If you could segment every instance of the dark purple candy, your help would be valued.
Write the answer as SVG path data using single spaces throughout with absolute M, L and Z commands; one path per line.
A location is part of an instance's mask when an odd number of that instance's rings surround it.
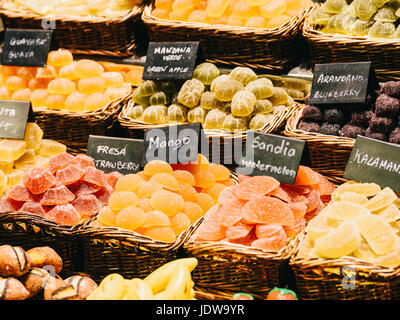
M 389 138 L 389 142 L 392 143 L 396 144 L 400 144 L 400 128 L 395 128 L 390 134 Z
M 394 129 L 398 122 L 390 118 L 379 117 L 374 114 L 370 122 L 370 126 L 369 127 L 371 130 L 371 132 L 388 134 L 389 133 Z
M 390 96 L 386 94 L 381 94 L 376 101 L 375 110 L 375 114 L 379 117 L 393 118 L 397 118 L 399 115 L 400 107 L 400 103 L 398 99 L 396 98 L 390 97 Z
M 343 137 L 347 137 L 355 139 L 359 135 L 364 136 L 366 131 L 366 129 L 361 127 L 352 125 L 350 124 L 346 124 L 342 129 L 340 135 Z
M 318 123 L 314 122 L 310 122 L 300 121 L 298 125 L 298 129 L 309 132 L 313 132 L 318 133 L 320 130 L 320 126 Z
M 371 138 L 377 140 L 384 141 L 388 141 L 387 135 L 383 133 L 373 132 L 372 133 L 369 127 L 366 131 L 365 136 L 369 138 Z
M 381 94 L 386 94 L 392 97 L 396 97 L 400 98 L 400 81 L 388 81 L 390 82 L 386 82 L 382 87 L 380 91 Z
M 321 109 L 318 108 L 318 107 L 310 105 L 307 105 L 303 110 L 302 116 L 302 120 L 304 120 L 310 122 L 317 122 L 319 123 L 323 121 L 323 115 Z
M 360 111 L 358 112 L 353 112 L 351 115 L 351 117 L 350 124 L 361 127 L 366 128 L 369 126 L 369 121 L 367 113 L 367 111 Z M 372 114 L 373 114 L 372 112 L 371 116 L 372 118 Z
M 339 124 L 335 124 L 325 123 L 321 125 L 320 133 L 323 134 L 328 135 L 339 136 L 340 134 L 341 127 Z
M 326 123 L 335 124 L 343 124 L 344 122 L 344 114 L 342 110 L 338 108 L 330 108 L 324 110 L 324 120 Z

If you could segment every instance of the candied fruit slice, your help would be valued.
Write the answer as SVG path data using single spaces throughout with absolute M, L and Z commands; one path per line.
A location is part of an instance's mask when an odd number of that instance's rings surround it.
M 120 192 L 116 192 L 111 195 L 109 199 L 109 203 L 108 204 L 111 210 L 115 212 L 118 212 L 128 207 L 134 207 L 138 205 L 139 200 L 136 194 L 132 192 L 126 191 L 122 191 Z
M 283 226 L 281 224 L 277 223 L 271 223 L 267 224 L 257 224 L 255 228 L 255 233 L 258 239 L 266 238 L 269 238 L 284 232 Z
M 290 227 L 286 226 L 285 225 L 284 229 L 288 238 L 293 238 L 303 230 L 304 230 L 305 227 L 307 222 L 305 219 L 296 219 L 293 226 Z
M 41 128 L 35 123 L 30 122 L 26 125 L 24 141 L 26 142 L 26 148 L 29 149 L 38 150 L 40 147 L 40 143 L 43 137 L 43 132 Z
M 122 176 L 119 178 L 115 185 L 115 189 L 117 192 L 122 191 L 127 191 L 134 192 L 136 193 L 140 187 L 141 187 L 144 182 L 144 181 L 141 177 L 136 174 L 127 174 L 129 175 Z
M 69 185 L 75 183 L 81 179 L 84 173 L 84 170 L 78 165 L 71 164 L 66 167 L 62 169 L 57 170 L 56 175 L 57 181 L 62 184 L 65 185 Z
M 161 211 L 168 215 L 169 217 L 173 216 L 184 209 L 184 205 L 185 201 L 181 196 L 175 193 L 165 190 L 159 190 L 153 194 L 150 200 L 153 209 L 157 211 Z
M 102 205 L 95 195 L 90 194 L 92 195 L 83 195 L 76 198 L 72 203 L 72 204 L 78 213 L 82 216 L 93 216 L 99 212 L 99 211 L 102 207 Z
M 199 219 L 204 216 L 204 212 L 200 205 L 196 203 L 188 201 L 186 201 L 185 204 L 185 206 L 182 212 L 188 217 L 191 222 L 191 223 L 195 223 Z
M 243 238 L 249 235 L 249 234 L 253 228 L 253 226 L 252 225 L 248 225 L 241 222 L 237 222 L 237 223 L 231 226 L 226 229 L 226 238 L 230 240 L 233 240 Z
M 379 210 L 375 212 L 373 212 L 377 214 L 386 221 L 390 223 L 400 219 L 400 211 L 398 207 L 394 204 L 392 204 Z
M 219 212 L 222 206 L 220 205 L 215 205 L 207 212 L 206 218 L 200 226 L 198 230 L 197 237 L 206 241 L 217 241 L 222 240 L 225 236 L 226 232 L 226 228 L 220 225 L 219 220 Z
M 345 201 L 341 201 L 339 202 L 335 202 L 330 204 L 327 208 L 327 213 L 328 217 L 333 219 L 340 220 L 347 220 L 355 218 L 361 215 L 369 214 L 371 212 L 363 206 L 359 204 Z
M 279 181 L 271 177 L 267 176 L 256 176 L 247 179 L 240 183 L 237 187 L 235 191 L 236 195 L 239 199 L 245 200 L 249 200 L 261 195 L 265 195 L 271 192 L 275 189 L 280 185 Z
M 361 237 L 357 228 L 357 225 L 352 221 L 345 221 L 336 229 L 334 229 L 327 234 L 315 240 L 315 248 L 318 255 L 324 258 L 330 258 L 334 259 L 349 255 L 360 246 L 361 242 Z M 363 215 L 359 217 L 363 217 Z
M 369 200 L 365 207 L 368 209 L 372 212 L 376 211 L 391 204 L 397 200 L 397 196 L 393 191 L 393 190 L 388 187 L 386 187 L 375 195 L 374 197 Z
M 26 188 L 23 185 L 19 184 L 6 192 L 6 196 L 16 201 L 25 201 L 23 202 L 30 201 L 34 201 L 36 200 L 33 194 Z
M 364 261 L 371 261 L 377 257 L 377 255 L 373 252 L 368 244 L 365 240 L 362 240 L 362 241 L 359 247 L 353 252 L 354 256 Z
M 213 187 L 207 188 L 203 188 L 202 192 L 209 194 L 214 200 L 217 204 L 220 193 L 227 187 L 225 185 L 220 183 L 217 183 L 212 186 Z
M 58 205 L 56 206 L 51 210 L 45 214 L 45 218 L 51 221 L 61 224 L 72 226 L 76 225 L 81 219 L 81 217 L 75 209 L 71 204 L 67 204 L 63 205 Z
M 145 221 L 141 227 L 143 228 L 162 227 L 167 227 L 171 225 L 170 219 L 167 215 L 160 211 L 148 211 L 150 212 L 146 212 Z
M 41 204 L 46 206 L 59 205 L 67 204 L 75 199 L 75 195 L 65 186 L 64 185 L 60 185 L 58 186 L 52 187 L 48 189 L 47 190 L 41 197 L 40 202 Z
M 318 175 L 315 171 L 308 167 L 304 166 L 299 166 L 299 167 L 295 182 L 295 185 L 307 185 L 305 186 L 318 184 L 320 181 L 320 179 Z
M 354 192 L 346 192 L 341 195 L 340 196 L 340 201 L 345 201 L 350 202 L 364 206 L 367 204 L 368 200 L 369 199 L 365 196 Z
M 225 190 L 221 191 L 218 197 L 218 202 L 223 205 L 231 201 L 236 200 L 238 199 L 236 195 L 236 191 L 237 187 L 236 185 L 223 189 Z
M 43 207 L 39 202 L 30 200 L 24 203 L 22 207 L 20 209 L 21 212 L 26 212 L 31 214 L 38 215 L 44 217 L 46 213 L 46 212 Z
M 54 140 L 42 139 L 40 143 L 39 154 L 42 156 L 46 157 L 50 157 L 61 153 L 66 152 L 67 147 L 63 144 Z
M 26 148 L 26 142 L 22 140 L 20 140 L 4 139 L 0 141 L 0 157 L 2 161 L 14 161 L 21 157 L 25 152 Z
M 307 206 L 306 202 L 300 201 L 296 201 L 298 202 L 293 202 L 288 204 L 293 213 L 295 219 L 303 219 L 307 212 Z
M 355 219 L 356 226 L 363 237 L 367 242 L 371 248 L 376 254 L 381 255 L 387 254 L 394 249 L 395 241 L 395 234 L 392 228 L 389 223 L 382 218 L 378 216 L 370 214 L 366 214 L 360 216 Z
M 346 192 L 353 192 L 369 197 L 376 195 L 381 189 L 378 184 L 372 183 L 356 183 L 348 182 L 339 186 L 332 194 L 332 199 L 336 200 L 334 199 L 340 198 L 341 194 L 345 193 Z
M 174 216 L 170 218 L 171 227 L 177 237 L 179 235 L 184 231 L 187 230 L 191 223 L 190 219 L 184 213 L 180 212 Z
M 381 256 L 375 257 L 372 262 L 375 264 L 385 267 L 390 268 L 394 268 L 399 266 L 400 264 L 400 238 L 397 236 L 395 236 L 395 244 L 393 250 L 387 254 Z
M 139 208 L 131 206 L 130 206 L 121 210 L 116 216 L 116 226 L 125 229 L 133 231 L 140 227 L 145 223 L 146 217 L 146 213 L 142 210 Z
M 37 167 L 29 170 L 23 174 L 22 179 L 23 184 L 31 193 L 35 194 L 39 194 L 43 193 L 48 189 L 56 184 L 56 179 L 49 170 L 41 167 Z
M 251 243 L 251 246 L 258 249 L 270 251 L 278 251 L 285 247 L 287 241 L 287 237 L 285 232 L 283 230 L 283 233 L 279 233 L 279 234 L 269 238 L 265 238 L 259 239 L 256 240 Z
M 254 198 L 246 203 L 242 210 L 243 212 L 243 221 L 247 223 L 280 223 L 285 226 L 293 226 L 294 222 L 294 216 L 288 205 L 284 202 L 278 199 L 266 196 L 259 196 Z
M 228 202 L 221 206 L 218 217 L 221 225 L 224 227 L 228 227 L 233 225 L 237 223 L 243 219 L 245 214 L 245 211 L 243 210 L 244 204 L 244 202 L 237 199 L 235 199 Z M 248 221 L 243 221 L 246 222 Z

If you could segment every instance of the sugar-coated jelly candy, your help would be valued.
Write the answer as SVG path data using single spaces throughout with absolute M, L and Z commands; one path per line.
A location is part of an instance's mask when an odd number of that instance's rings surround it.
M 234 96 L 232 100 L 231 107 L 232 115 L 236 117 L 246 117 L 252 114 L 254 110 L 254 106 L 257 100 L 255 96 L 252 92 L 244 90 L 237 92 Z
M 245 24 L 246 27 L 255 28 L 266 28 L 268 20 L 264 17 L 259 16 L 256 16 L 248 18 Z
M 80 79 L 78 83 L 78 88 L 79 92 L 87 94 L 98 93 L 98 92 L 103 93 L 105 89 L 105 80 L 99 77 L 93 77 L 95 78 Z
M 54 140 L 42 139 L 40 143 L 39 153 L 41 156 L 48 157 L 59 154 L 59 153 L 66 152 L 67 147 L 63 144 Z
M 271 29 L 275 28 L 280 27 L 286 23 L 290 21 L 291 17 L 287 15 L 280 15 L 280 16 L 273 18 L 268 21 L 266 25 L 267 28 Z
M 390 22 L 394 23 L 397 19 L 394 9 L 386 7 L 382 7 L 384 8 L 380 8 L 374 16 L 373 18 L 375 21 L 379 21 L 384 23 L 386 22 Z
M 289 98 L 289 96 L 284 88 L 276 87 L 274 87 L 273 90 L 274 94 L 269 99 L 274 106 L 286 104 Z
M 21 101 L 30 101 L 32 91 L 28 88 L 25 89 L 22 89 L 14 92 L 11 97 L 12 100 Z
M 273 112 L 274 108 L 271 102 L 267 99 L 262 99 L 264 100 L 259 100 L 255 103 L 254 108 L 253 114 L 255 115 L 258 114 L 269 114 Z
M 144 122 L 155 124 L 161 124 L 166 123 L 167 115 L 167 109 L 169 109 L 165 106 L 150 106 L 145 109 L 143 115 Z
M 48 90 L 49 94 L 54 95 L 59 95 L 57 94 L 64 95 L 68 95 L 76 91 L 76 87 L 75 82 L 71 81 L 73 80 L 58 78 L 49 82 L 48 86 Z
M 230 0 L 215 0 L 213 1 L 207 1 L 207 6 L 206 8 L 207 16 L 211 18 L 217 18 L 221 17 L 229 5 L 230 4 Z
M 135 105 L 131 110 L 129 116 L 133 119 L 140 121 L 142 121 L 144 120 L 144 116 L 143 116 L 145 108 L 144 106 L 140 105 Z
M 73 61 L 73 56 L 71 52 L 67 50 L 61 49 L 60 49 L 56 51 L 51 51 L 48 56 L 48 59 L 47 64 L 56 67 L 60 67 L 68 65 L 72 63 Z
M 285 0 L 273 0 L 275 1 L 271 1 L 266 4 L 259 7 L 260 14 L 265 18 L 270 19 L 281 16 L 286 10 L 287 6 Z
M 50 109 L 56 109 L 60 110 L 65 108 L 65 104 L 66 96 L 62 95 L 48 95 L 47 99 L 46 100 L 46 107 Z
M 159 91 L 156 82 L 155 82 L 151 80 L 145 80 L 147 81 L 143 81 L 138 88 L 138 95 L 143 96 L 150 96 L 154 94 Z
M 189 108 L 193 108 L 197 106 L 199 103 L 201 97 L 205 90 L 205 88 L 202 82 L 196 79 L 191 79 L 193 80 L 187 80 L 182 87 L 179 92 L 178 97 L 178 101 L 182 104 Z
M 161 91 L 154 94 L 150 97 L 150 105 L 162 105 L 166 106 L 167 104 L 168 103 L 166 94 L 163 92 Z
M 88 95 L 86 99 L 85 98 L 84 109 L 86 111 L 94 111 L 106 107 L 110 101 L 107 98 L 103 93 L 98 92 Z
M 205 10 L 196 10 L 192 12 L 189 14 L 187 21 L 190 22 L 208 23 L 209 23 L 209 19 Z
M 250 6 L 246 1 L 242 0 L 236 2 L 233 6 L 231 16 L 235 18 L 243 19 L 245 20 L 253 16 L 257 15 L 258 11 L 258 7 L 254 6 Z
M 77 61 L 75 65 L 75 71 L 79 78 L 81 79 L 86 78 L 90 78 L 101 77 L 101 75 L 104 70 L 104 68 L 98 63 L 92 60 L 84 59 Z
M 223 124 L 223 129 L 233 133 L 241 132 L 246 130 L 247 126 L 247 121 L 245 118 L 241 118 L 235 117 L 232 115 L 228 115 L 224 121 Z
M 249 68 L 245 67 L 236 67 L 230 72 L 229 77 L 232 80 L 236 80 L 240 82 L 245 86 L 252 81 L 256 80 L 257 76 L 253 70 Z
M 274 119 L 274 116 L 272 115 L 256 114 L 251 120 L 249 126 L 250 129 L 254 130 L 258 130 L 262 128 L 269 123 Z
M 200 106 L 205 109 L 213 109 L 222 107 L 224 103 L 218 100 L 213 92 L 207 91 L 208 92 L 204 92 L 200 100 Z
M 126 89 L 124 88 L 107 88 L 104 93 L 104 95 L 109 99 L 107 100 L 113 101 L 120 98 L 124 97 L 128 93 Z
M 168 107 L 167 116 L 167 122 L 170 123 L 183 123 L 187 121 L 187 108 L 181 105 L 177 104 L 173 104 Z
M 29 149 L 38 150 L 40 147 L 40 142 L 42 141 L 43 135 L 43 131 L 37 124 L 32 122 L 28 122 L 26 126 L 24 140 L 26 143 L 26 148 Z
M 88 96 L 87 95 L 80 92 L 74 92 L 67 97 L 65 101 L 65 108 L 70 111 L 82 111 L 84 110 L 85 102 Z
M 45 107 L 46 105 L 46 101 L 48 96 L 48 92 L 47 89 L 37 89 L 33 91 L 30 98 L 33 107 Z
M 206 116 L 208 112 L 208 110 L 206 110 L 201 107 L 196 107 L 196 108 L 189 110 L 189 112 L 187 114 L 187 118 L 189 123 L 195 123 L 199 122 L 203 124 L 204 124 Z
M 378 8 L 377 7 L 374 3 L 374 0 L 354 0 L 353 3 L 356 13 L 358 18 L 365 21 L 369 20 L 376 12 Z
M 53 79 L 57 77 L 57 73 L 54 67 L 52 66 L 45 66 L 47 67 L 39 68 L 37 69 L 36 78 L 41 79 Z
M 393 23 L 384 23 L 377 21 L 372 26 L 368 33 L 369 37 L 376 38 L 391 38 L 394 34 L 396 30 L 396 29 Z
M 8 77 L 5 83 L 5 86 L 8 90 L 13 91 L 19 90 L 27 88 L 27 81 L 22 78 L 18 76 L 11 76 L 9 77 Z
M 75 68 L 76 64 L 76 62 L 71 63 L 60 68 L 59 75 L 60 77 L 65 78 L 71 80 L 75 80 L 79 79 L 79 77 L 77 73 Z
M 238 92 L 244 89 L 244 88 L 243 84 L 239 81 L 230 79 L 228 80 L 221 80 L 215 83 L 214 92 L 217 99 L 223 102 L 227 102 L 232 101 L 233 96 Z
M 325 11 L 325 12 L 333 14 L 338 14 L 342 13 L 342 11 L 347 5 L 346 0 L 327 0 L 324 5 L 323 7 Z
M 220 75 L 220 71 L 214 64 L 205 62 L 207 63 L 204 63 L 200 64 L 194 69 L 193 78 L 194 78 L 200 81 L 205 85 L 210 85 L 214 79 L 218 77 Z
M 105 72 L 100 76 L 104 79 L 105 83 L 105 86 L 108 88 L 120 88 L 124 83 L 124 79 L 122 74 L 118 72 Z
M 205 119 L 204 128 L 207 129 L 222 129 L 223 127 L 223 123 L 225 119 L 228 115 L 222 111 L 218 109 L 214 109 L 209 111 Z

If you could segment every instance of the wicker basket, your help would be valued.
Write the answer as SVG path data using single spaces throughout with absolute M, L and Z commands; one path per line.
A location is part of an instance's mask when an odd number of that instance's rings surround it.
M 307 54 L 300 49 L 305 47 L 302 39 L 300 33 L 304 19 L 309 13 L 312 7 L 305 9 L 291 20 L 280 27 L 272 29 L 260 29 L 244 27 L 238 27 L 223 25 L 215 25 L 193 22 L 189 22 L 161 19 L 152 16 L 151 12 L 153 7 L 147 6 L 143 11 L 142 19 L 148 28 L 150 41 L 200 41 L 203 55 L 207 61 L 219 64 L 226 64 L 238 66 L 245 66 L 256 69 L 262 69 L 281 72 L 290 68 L 297 64 Z
M 96 281 L 100 281 L 109 274 L 117 272 L 126 278 L 144 278 L 158 268 L 168 262 L 179 258 L 180 249 L 191 235 L 195 229 L 195 225 L 190 226 L 187 230 L 180 235 L 174 243 L 167 243 L 154 240 L 134 232 L 114 227 L 94 227 L 87 223 L 84 227 L 79 230 L 79 235 L 82 239 L 83 247 L 83 266 L 81 271 L 90 275 Z
M 400 80 L 400 58 L 397 56 L 400 49 L 400 39 L 385 39 L 362 37 L 356 37 L 337 34 L 329 34 L 322 32 L 313 26 L 309 15 L 305 20 L 303 28 L 303 36 L 307 39 L 308 45 L 310 51 L 312 68 L 315 64 L 326 63 L 339 63 L 348 62 L 371 61 L 375 69 L 377 76 L 380 80 Z
M 13 212 L 9 213 L 0 213 L 0 245 L 7 244 L 15 246 L 19 246 L 27 250 L 36 247 L 48 246 L 54 249 L 60 256 L 63 262 L 62 276 L 69 276 L 81 270 L 82 258 L 81 244 L 79 238 L 76 233 L 80 226 L 70 227 L 61 225 L 50 221 L 39 216 L 23 213 L 18 213 Z
M 343 176 L 350 155 L 356 139 L 349 138 L 326 135 L 304 131 L 296 128 L 302 116 L 303 107 L 295 110 L 287 121 L 286 126 L 284 131 L 284 135 L 289 137 L 307 141 L 310 154 L 311 165 L 313 169 L 321 173 L 334 182 L 341 183 L 347 181 Z
M 294 251 L 298 242 L 298 237 L 290 241 L 287 246 L 283 248 L 278 252 L 266 251 L 238 244 L 206 241 L 196 242 L 197 232 L 194 232 L 187 243 L 183 245 L 187 255 L 198 259 L 199 263 L 197 267 L 193 270 L 193 280 L 198 291 L 213 295 L 216 300 L 227 299 L 237 292 L 242 292 L 249 293 L 260 299 L 265 299 L 269 291 L 275 287 L 283 287 L 287 285 L 287 281 L 290 271 L 288 263 L 291 255 Z M 206 219 L 207 215 L 198 223 L 198 227 Z
M 227 132 L 223 130 L 215 130 L 205 129 L 204 132 L 208 141 L 210 158 L 214 162 L 218 162 L 226 164 L 233 164 L 233 153 L 236 145 L 245 143 L 246 139 L 247 131 L 241 133 L 233 134 Z M 132 119 L 129 115 L 134 105 L 133 99 L 128 98 L 121 111 L 118 116 L 118 121 L 124 132 L 124 135 L 130 138 L 143 139 L 144 130 L 166 127 L 169 124 L 156 125 L 150 124 Z M 265 133 L 274 133 L 279 131 L 285 123 L 286 120 L 292 115 L 294 111 L 302 106 L 296 103 L 280 113 L 274 117 L 274 119 L 258 131 Z
M 123 104 L 125 104 L 130 95 L 129 93 L 126 97 L 115 100 L 103 108 L 92 112 L 79 112 L 56 110 L 45 108 L 33 108 L 33 110 L 35 121 L 44 131 L 45 138 L 56 140 L 70 147 L 83 149 L 86 148 L 89 135 L 105 135 L 112 127 L 117 117 L 119 111 Z
M 125 16 L 114 18 L 108 18 L 88 16 L 83 17 L 73 16 L 43 16 L 30 12 L 5 9 L 4 5 L 12 0 L 2 0 L 0 7 L 0 15 L 3 20 L 4 24 L 7 28 L 32 29 L 42 29 L 42 21 L 45 19 L 56 22 L 56 28 L 53 33 L 52 46 L 56 48 L 63 48 L 71 50 L 74 54 L 97 55 L 102 55 L 118 57 L 126 57 L 134 54 L 139 55 L 146 53 L 146 47 L 148 42 L 146 28 L 141 20 L 142 6 L 135 7 Z
M 371 264 L 352 257 L 345 257 L 333 260 L 325 260 L 317 258 L 312 259 L 300 258 L 298 254 L 299 245 L 291 258 L 290 263 L 296 277 L 297 293 L 299 299 L 308 300 L 324 300 L 328 299 L 337 300 L 400 300 L 400 267 L 394 268 L 387 268 Z M 303 233 L 302 238 L 306 235 Z

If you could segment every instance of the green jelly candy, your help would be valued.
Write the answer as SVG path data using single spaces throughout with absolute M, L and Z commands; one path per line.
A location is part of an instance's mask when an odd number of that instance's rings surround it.
M 245 86 L 252 81 L 256 80 L 257 76 L 255 72 L 251 69 L 246 67 L 235 67 L 231 72 L 229 76 L 230 80 L 236 80 L 240 82 Z
M 195 68 L 193 74 L 193 78 L 194 78 L 200 81 L 205 85 L 210 85 L 214 79 L 218 77 L 220 75 L 220 71 L 214 64 L 205 62 L 199 65 Z

